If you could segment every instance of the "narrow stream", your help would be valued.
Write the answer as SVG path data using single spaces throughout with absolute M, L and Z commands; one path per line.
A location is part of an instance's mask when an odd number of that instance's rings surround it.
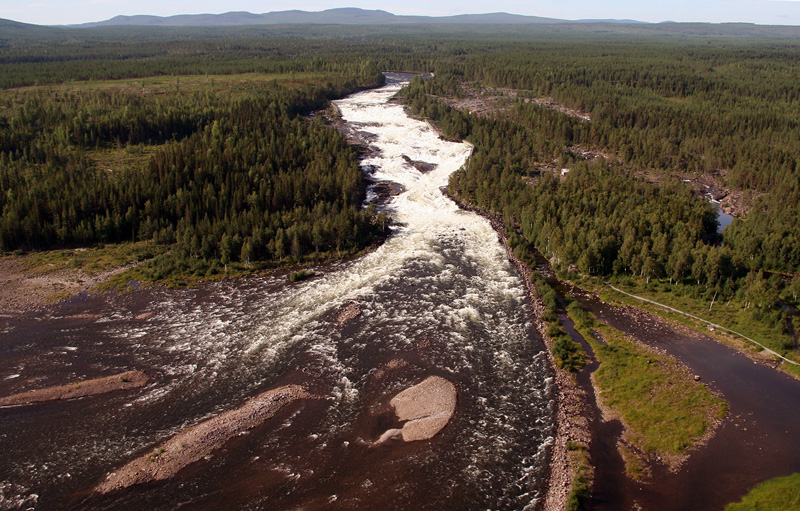
M 244 278 L 183 290 L 148 289 L 125 295 L 98 295 L 51 307 L 46 313 L 21 317 L 0 324 L 0 395 L 133 369 L 145 370 L 154 380 L 144 388 L 62 402 L 0 409 L 0 509 L 488 509 L 536 509 L 543 495 L 553 431 L 552 379 L 542 341 L 536 333 L 522 281 L 510 265 L 488 221 L 459 209 L 439 191 L 470 154 L 470 145 L 443 141 L 426 123 L 411 119 L 389 99 L 405 84 L 400 77 L 389 77 L 387 87 L 356 94 L 336 103 L 350 126 L 369 135 L 373 153 L 362 163 L 375 169 L 374 180 L 401 184 L 405 191 L 384 207 L 396 222 L 395 234 L 377 250 L 354 261 L 321 268 L 319 277 L 289 286 L 286 275 Z M 294 403 L 263 425 L 233 439 L 209 457 L 187 467 L 170 480 L 137 486 L 101 497 L 90 490 L 110 472 L 183 429 L 237 406 L 262 391 L 289 383 L 303 384 L 324 398 Z M 371 445 L 395 420 L 387 403 L 393 395 L 431 375 L 443 376 L 458 386 L 458 406 L 452 422 L 431 441 L 407 443 L 397 440 L 375 447 Z M 341 310 L 356 301 L 362 313 L 341 326 L 336 319 Z

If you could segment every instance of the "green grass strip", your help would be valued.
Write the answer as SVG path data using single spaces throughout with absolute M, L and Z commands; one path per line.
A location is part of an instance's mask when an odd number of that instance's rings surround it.
M 755 486 L 739 503 L 728 504 L 725 511 L 800 511 L 800 474 L 796 473 L 789 476 L 772 479 Z
M 605 283 L 608 287 L 615 291 L 636 299 L 658 306 L 683 315 L 707 324 L 716 328 L 735 335 L 757 345 L 770 354 L 796 366 L 800 366 L 800 364 L 783 356 L 751 338 L 733 330 L 674 308 L 654 301 L 649 299 L 634 295 L 615 287 L 609 283 Z

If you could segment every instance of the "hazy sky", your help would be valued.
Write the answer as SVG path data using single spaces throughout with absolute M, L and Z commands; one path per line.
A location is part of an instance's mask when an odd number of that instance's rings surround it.
M 368 9 L 381 9 L 397 14 L 447 15 L 469 13 L 504 12 L 568 19 L 623 18 L 654 22 L 665 21 L 747 22 L 766 24 L 800 25 L 800 0 L 530 0 L 442 0 L 434 2 L 427 0 L 278 0 L 261 1 L 251 0 L 142 0 L 131 1 L 111 0 L 0 0 L 0 18 L 38 24 L 70 24 L 104 20 L 119 15 L 150 14 L 164 16 L 178 14 L 207 13 L 219 13 L 231 11 L 246 11 L 257 13 L 294 9 L 316 11 L 337 7 L 358 7 Z

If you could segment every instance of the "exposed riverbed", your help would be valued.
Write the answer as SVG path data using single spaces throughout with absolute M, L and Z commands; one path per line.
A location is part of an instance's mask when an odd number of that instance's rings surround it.
M 459 209 L 439 191 L 472 151 L 469 145 L 442 141 L 427 124 L 408 118 L 401 107 L 387 102 L 403 84 L 391 78 L 386 88 L 357 94 L 336 103 L 346 123 L 368 135 L 373 152 L 364 162 L 377 180 L 405 190 L 384 206 L 397 223 L 393 237 L 375 251 L 356 260 L 318 269 L 319 277 L 289 286 L 285 275 L 245 278 L 184 290 L 149 289 L 128 294 L 82 297 L 35 314 L 0 319 L 0 396 L 131 370 L 144 370 L 152 379 L 145 387 L 72 400 L 0 409 L 0 509 L 34 508 L 119 509 L 230 508 L 253 509 L 514 509 L 535 508 L 544 495 L 549 451 L 554 430 L 552 377 L 542 343 L 535 330 L 523 282 L 508 262 L 489 221 Z M 167 480 L 147 483 L 101 495 L 92 491 L 111 473 L 190 427 L 245 404 L 253 396 L 284 385 L 299 385 L 322 399 L 298 400 L 284 406 L 262 424 L 244 432 Z M 402 426 L 389 403 L 393 396 L 433 375 L 454 383 L 459 403 L 449 424 L 431 440 L 405 442 L 396 438 L 374 446 L 384 431 Z

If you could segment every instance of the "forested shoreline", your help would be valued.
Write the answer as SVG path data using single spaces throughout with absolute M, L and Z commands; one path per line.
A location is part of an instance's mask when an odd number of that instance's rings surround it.
M 172 248 L 152 265 L 148 276 L 157 280 L 182 272 L 199 276 L 220 272 L 220 267 L 235 261 L 249 268 L 255 261 L 299 260 L 313 253 L 348 253 L 362 249 L 382 236 L 388 222 L 374 211 L 361 209 L 366 184 L 357 162 L 357 153 L 337 131 L 325 125 L 321 118 L 307 119 L 309 113 L 327 107 L 328 100 L 383 83 L 383 74 L 370 62 L 354 60 L 323 73 L 268 74 L 241 80 L 223 75 L 175 82 L 155 90 L 148 84 L 106 89 L 108 81 L 74 84 L 60 90 L 38 88 L 6 90 L 0 110 L 0 183 L 2 214 L 0 221 L 0 248 L 6 251 L 150 240 Z
M 618 49 L 614 59 L 545 55 L 536 67 L 534 57 L 513 52 L 496 59 L 480 58 L 481 64 L 439 72 L 433 80 L 415 80 L 403 94 L 413 112 L 436 123 L 447 137 L 465 138 L 477 146 L 469 165 L 453 176 L 449 192 L 459 200 L 505 218 L 507 234 L 519 257 L 533 264 L 534 247 L 564 271 L 571 267 L 583 274 L 617 278 L 634 277 L 658 291 L 668 291 L 710 304 L 720 301 L 743 311 L 742 319 L 774 331 L 770 344 L 785 352 L 792 352 L 800 286 L 797 229 L 800 174 L 798 143 L 796 95 L 786 73 L 797 66 L 797 48 L 758 52 L 754 48 L 716 49 L 715 61 L 742 68 L 721 78 L 708 76 L 711 70 L 679 69 L 687 51 L 674 44 L 660 60 L 640 59 L 662 44 L 657 42 L 651 47 Z M 683 183 L 683 177 L 715 174 L 731 190 L 751 192 L 751 210 L 719 235 L 713 207 Z M 506 94 L 494 115 L 474 115 L 450 105 L 476 91 L 487 97 Z M 754 69 L 775 70 L 770 81 L 740 74 Z M 546 96 L 562 110 L 550 108 L 533 100 Z M 585 53 L 610 52 L 606 46 Z

